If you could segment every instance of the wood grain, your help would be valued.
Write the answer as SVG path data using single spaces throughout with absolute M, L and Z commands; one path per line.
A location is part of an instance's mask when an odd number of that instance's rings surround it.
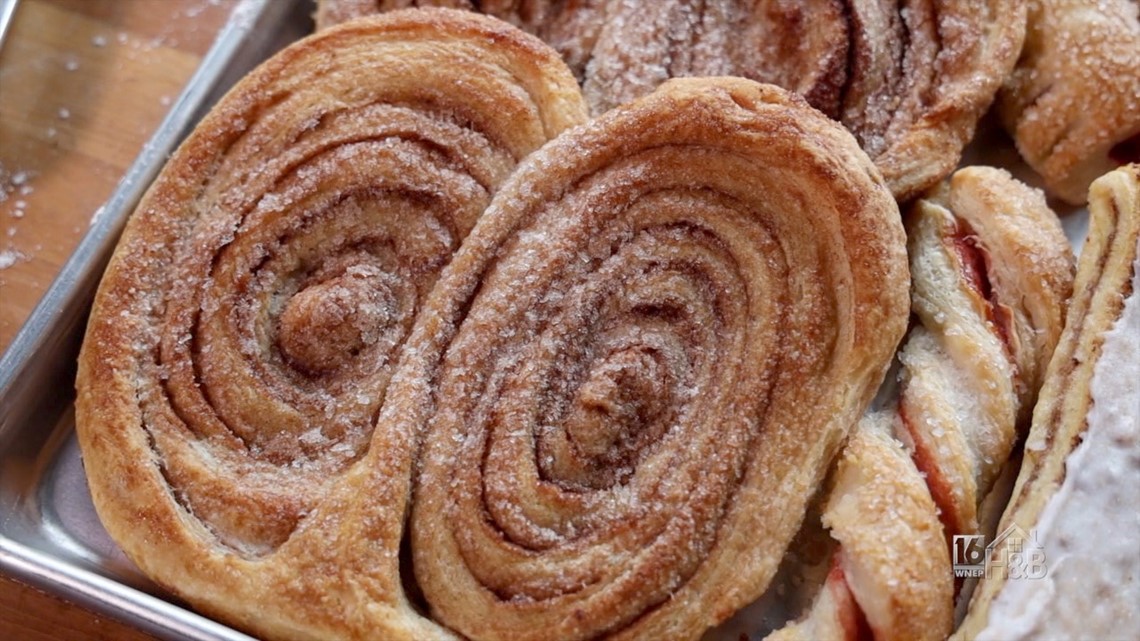
M 21 0 L 0 56 L 0 203 L 0 348 L 5 348 L 88 227 L 94 215 L 156 127 L 194 69 L 236 0 Z
M 23 641 L 103 641 L 153 641 L 153 637 L 113 620 L 97 616 L 63 600 L 6 577 L 0 577 L 0 638 Z
M 238 0 L 21 0 L 0 54 L 0 350 L 4 350 L 91 223 L 92 218 L 156 128 Z M 153 638 L 0 574 L 0 639 L 39 641 L 63 639 L 140 641 Z

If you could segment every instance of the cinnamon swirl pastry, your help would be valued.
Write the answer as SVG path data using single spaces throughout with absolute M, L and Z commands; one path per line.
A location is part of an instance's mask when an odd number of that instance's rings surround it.
M 1058 349 L 1050 362 L 1025 447 L 1024 463 L 998 530 L 1015 533 L 999 542 L 990 558 L 1004 561 L 1003 568 L 986 576 L 976 592 L 955 639 L 1016 640 L 1027 638 L 1136 638 L 1140 633 L 1140 581 L 1140 548 L 1137 543 L 1140 516 L 1140 346 L 1140 165 L 1131 165 L 1112 172 L 1094 182 L 1089 193 L 1090 231 L 1080 257 L 1073 297 Z M 1029 565 L 1035 554 L 1040 567 Z
M 1050 192 L 1071 204 L 1086 203 L 1089 184 L 1097 177 L 1121 165 L 1140 162 L 1140 4 L 1135 0 L 1104 0 L 1094 3 L 1083 0 L 1029 0 L 1028 29 L 1023 53 L 1001 93 L 999 103 L 1001 117 L 1027 163 L 1042 176 Z
M 763 592 L 846 430 L 869 402 L 905 329 L 908 283 L 898 206 L 850 134 L 784 90 L 739 79 L 674 80 L 656 92 L 563 135 L 525 159 L 474 222 L 504 168 L 583 111 L 561 91 L 571 77 L 542 46 L 486 18 L 412 11 L 330 29 L 281 53 L 237 86 L 178 151 L 133 218 L 100 289 L 81 358 L 78 420 L 93 495 L 110 532 L 145 572 L 203 610 L 268 638 L 505 639 L 693 639 Z M 460 72 L 496 110 L 484 111 L 454 90 Z M 347 72 L 400 66 L 407 76 Z
M 585 106 L 573 77 L 556 53 L 541 41 L 497 20 L 465 12 L 404 11 L 342 25 L 292 45 L 249 74 L 212 110 L 170 160 L 127 226 L 98 292 L 80 359 L 76 421 L 93 500 L 110 534 L 149 577 L 207 612 L 266 637 L 428 639 L 448 637 L 442 629 L 415 614 L 400 586 L 396 555 L 372 558 L 368 569 L 343 564 L 336 485 L 364 463 L 390 382 L 419 309 L 440 272 L 520 159 L 569 126 L 585 120 Z M 370 495 L 373 512 L 403 514 L 405 495 Z
M 782 86 L 803 96 L 814 106 L 849 128 L 879 167 L 896 198 L 907 201 L 938 182 L 957 165 L 964 145 L 972 138 L 976 124 L 1014 64 L 1024 36 L 1025 16 L 1024 0 L 900 2 L 896 0 L 768 0 L 761 2 L 740 0 L 635 2 L 628 0 L 593 0 L 577 2 L 482 0 L 320 0 L 318 27 L 357 15 L 411 5 L 436 4 L 480 9 L 535 33 L 559 50 L 578 76 L 594 115 L 647 93 L 669 77 L 735 75 Z
M 878 174 L 847 132 L 784 90 L 737 78 L 675 80 L 556 139 L 522 163 L 437 282 L 411 340 L 413 356 L 404 361 L 381 417 L 426 435 L 409 519 L 415 577 L 434 617 L 467 638 L 523 640 L 588 639 L 694 639 L 761 594 L 775 571 L 837 447 L 875 391 L 906 324 L 908 282 L 898 209 Z
M 844 448 L 821 519 L 839 545 L 825 586 L 805 617 L 769 638 L 856 638 L 862 628 L 876 639 L 943 640 L 951 631 L 955 585 L 947 544 L 954 535 L 979 533 L 977 511 L 1012 452 L 1020 427 L 1025 425 L 1047 363 L 1060 336 L 1066 302 L 1072 287 L 1072 254 L 1056 216 L 1046 206 L 1043 195 L 1012 179 L 1005 171 L 973 166 L 956 172 L 946 186 L 916 202 L 907 220 L 912 284 L 912 310 L 918 318 L 900 351 L 901 371 L 898 405 L 894 416 L 866 417 Z

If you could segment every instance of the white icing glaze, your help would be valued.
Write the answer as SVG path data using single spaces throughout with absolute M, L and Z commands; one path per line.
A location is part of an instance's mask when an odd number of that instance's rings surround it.
M 1067 457 L 1065 481 L 1046 505 L 1036 528 L 1036 536 L 1044 551 L 1047 576 L 1036 579 L 1009 579 L 990 608 L 988 627 L 977 637 L 977 641 L 1012 641 L 1016 639 L 1140 639 L 1140 256 L 1134 266 L 1133 291 L 1118 322 L 1105 336 L 1101 357 L 1095 365 L 1091 384 L 1092 408 L 1087 416 L 1088 430 L 1082 443 Z

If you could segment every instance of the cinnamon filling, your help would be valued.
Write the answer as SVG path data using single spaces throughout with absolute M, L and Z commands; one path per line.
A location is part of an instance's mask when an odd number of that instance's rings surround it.
M 351 267 L 342 275 L 303 289 L 289 300 L 280 316 L 279 346 L 291 363 L 307 372 L 324 372 L 337 369 L 366 346 L 377 342 L 381 333 L 391 325 L 396 303 L 383 274 L 370 265 Z

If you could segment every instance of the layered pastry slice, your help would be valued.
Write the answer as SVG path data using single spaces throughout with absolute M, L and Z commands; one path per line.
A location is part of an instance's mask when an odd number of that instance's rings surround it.
M 1010 640 L 1046 638 L 1140 639 L 1140 356 L 1140 165 L 1129 165 L 1094 181 L 1089 193 L 1091 224 L 1078 269 L 1074 292 L 1060 344 L 1048 368 L 1025 447 L 1024 463 L 998 530 L 1012 533 L 993 546 L 989 561 L 996 569 L 981 583 L 955 639 Z

